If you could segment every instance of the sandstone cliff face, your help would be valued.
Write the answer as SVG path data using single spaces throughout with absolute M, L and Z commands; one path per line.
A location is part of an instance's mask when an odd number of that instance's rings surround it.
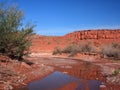
M 72 43 L 76 43 L 76 42 L 80 43 L 83 42 L 81 41 L 86 42 L 86 40 L 92 41 L 96 46 L 100 46 L 100 45 L 109 43 L 114 42 L 119 42 L 120 44 L 120 29 L 116 30 L 90 30 L 78 31 L 71 33 L 67 34 L 64 36 L 43 36 L 35 35 L 33 38 L 32 42 L 31 51 L 36 52 L 41 52 L 50 51 L 50 52 L 54 50 L 56 47 L 63 48 Z
M 71 38 L 78 41 L 80 40 L 93 39 L 99 40 L 100 39 L 120 39 L 120 29 L 116 29 L 118 30 L 93 30 L 79 31 L 75 31 L 77 32 L 70 33 L 64 36 L 67 38 Z

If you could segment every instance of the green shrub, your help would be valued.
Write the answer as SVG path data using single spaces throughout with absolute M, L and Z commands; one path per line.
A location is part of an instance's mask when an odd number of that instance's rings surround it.
M 28 50 L 31 42 L 30 41 L 30 34 L 31 36 L 33 31 L 34 25 L 27 24 L 24 28 L 22 21 L 23 19 L 23 11 L 18 9 L 17 7 L 12 5 L 10 6 L 6 4 L 0 4 L 0 53 L 4 54 L 10 57 L 10 58 L 15 59 L 22 60 L 22 57 L 27 54 L 28 54 Z
M 119 70 L 114 70 L 114 71 L 113 75 L 116 76 L 119 74 Z

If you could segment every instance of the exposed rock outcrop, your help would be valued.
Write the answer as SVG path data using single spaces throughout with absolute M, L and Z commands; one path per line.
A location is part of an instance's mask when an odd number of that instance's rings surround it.
M 79 40 L 93 39 L 98 39 L 96 40 L 101 39 L 120 39 L 120 29 L 116 29 L 118 30 L 93 30 L 79 31 L 75 31 L 77 32 L 70 33 L 64 36 L 68 38 L 73 38 L 73 39 L 78 41 Z
M 42 36 L 36 35 L 34 36 L 32 41 L 33 43 L 32 42 L 32 46 L 31 48 L 32 52 L 46 52 L 44 51 L 48 52 L 47 51 L 51 52 L 52 51 L 57 47 L 62 48 L 67 47 L 65 46 L 70 44 L 71 43 L 76 42 L 80 43 L 79 42 L 83 41 L 83 42 L 87 40 L 94 42 L 95 45 L 97 46 L 108 43 L 115 42 L 120 42 L 120 29 L 113 30 L 103 29 L 101 30 L 89 30 L 77 31 L 67 34 L 63 36 Z

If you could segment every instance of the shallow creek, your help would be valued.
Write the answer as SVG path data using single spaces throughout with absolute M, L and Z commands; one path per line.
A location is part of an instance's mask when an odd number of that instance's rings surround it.
M 105 85 L 104 83 L 104 79 L 99 71 L 99 67 L 92 64 L 88 62 L 80 62 L 79 64 L 75 65 L 69 65 L 53 66 L 54 68 L 55 66 L 55 71 L 49 75 L 39 80 L 35 81 L 32 82 L 27 85 L 26 87 L 18 89 L 16 90 L 101 90 L 100 87 Z

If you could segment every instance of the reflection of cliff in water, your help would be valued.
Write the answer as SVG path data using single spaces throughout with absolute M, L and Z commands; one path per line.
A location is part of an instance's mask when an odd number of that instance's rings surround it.
M 100 82 L 102 81 L 101 75 L 97 66 L 90 64 L 92 63 L 84 62 L 79 62 L 79 64 L 75 65 L 69 65 L 63 66 L 65 65 L 56 67 L 55 72 L 54 72 L 46 77 L 42 79 L 35 81 L 27 85 L 26 89 L 18 89 L 21 90 L 100 90 L 100 85 L 104 83 Z
M 78 65 L 70 66 L 66 66 L 56 67 L 57 72 L 58 71 L 62 71 L 60 72 L 66 73 L 70 75 L 75 77 L 84 79 L 89 80 L 93 80 L 97 79 L 98 80 L 102 80 L 103 78 L 102 79 L 102 74 L 100 72 L 98 68 L 100 67 L 96 66 L 89 62 L 79 62 L 79 64 Z
M 74 77 L 67 74 L 62 73 L 62 72 L 57 71 L 44 78 L 40 80 L 33 82 L 28 85 L 28 89 L 31 90 L 98 90 L 101 88 L 99 87 L 101 84 L 101 82 L 96 80 L 85 80 Z
M 102 75 L 99 70 L 99 67 L 92 64 L 93 63 L 87 62 L 79 62 L 79 64 L 72 66 L 69 65 L 65 66 L 56 67 L 56 70 L 60 71 L 66 74 L 70 75 L 79 79 L 80 79 L 83 85 L 80 85 L 80 83 L 77 83 L 77 87 L 78 88 L 74 89 L 71 88 L 75 88 L 76 83 L 75 85 L 75 83 L 66 85 L 59 90 L 98 90 L 100 89 L 99 85 L 102 83 L 99 81 L 105 81 L 103 77 L 102 76 Z

